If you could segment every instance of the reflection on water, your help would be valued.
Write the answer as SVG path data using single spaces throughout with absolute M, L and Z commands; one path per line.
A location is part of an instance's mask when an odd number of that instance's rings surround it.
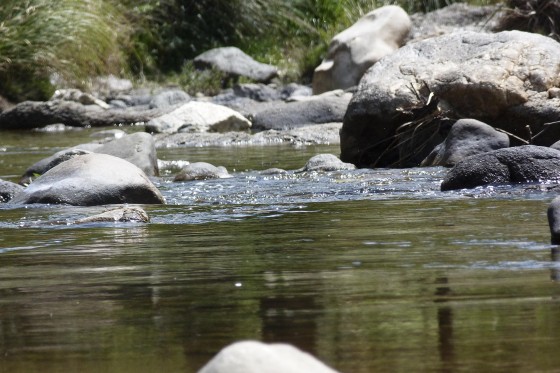
M 33 206 L 15 209 L 0 207 L 0 372 L 195 372 L 226 344 L 243 339 L 290 343 L 310 352 L 342 372 L 434 372 L 490 371 L 505 372 L 558 371 L 560 356 L 556 351 L 560 341 L 558 250 L 550 246 L 545 208 L 554 195 L 552 189 L 538 186 L 481 188 L 465 194 L 437 191 L 444 169 L 364 170 L 342 173 L 265 176 L 255 171 L 273 166 L 294 169 L 303 165 L 313 150 L 283 148 L 236 149 L 185 151 L 184 160 L 219 162 L 220 155 L 238 170 L 232 179 L 189 183 L 171 183 L 166 176 L 156 180 L 171 205 L 145 207 L 153 221 L 146 225 L 104 223 L 74 226 L 71 221 L 103 211 L 106 207 Z M 178 149 L 162 155 L 172 161 L 183 157 Z M 0 167 L 1 175 L 13 173 Z

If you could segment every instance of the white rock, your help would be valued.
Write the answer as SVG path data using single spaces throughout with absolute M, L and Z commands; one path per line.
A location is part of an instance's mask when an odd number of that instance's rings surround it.
M 224 348 L 208 363 L 197 373 L 337 373 L 337 372 L 312 356 L 290 345 L 284 344 L 267 344 L 255 341 L 242 341 L 233 344 Z
M 169 113 L 153 119 L 147 123 L 146 128 L 147 132 L 162 133 L 193 132 L 216 132 L 245 131 L 251 128 L 251 122 L 239 113 L 227 107 L 207 102 L 202 102 L 192 101 L 183 105 Z
M 367 69 L 385 56 L 395 51 L 404 44 L 412 25 L 411 21 L 407 13 L 401 8 L 397 6 L 383 6 L 365 15 L 349 28 L 338 34 L 331 41 L 327 55 L 322 64 L 315 69 L 313 80 L 313 93 L 316 94 L 336 89 L 345 89 L 357 85 L 360 79 Z

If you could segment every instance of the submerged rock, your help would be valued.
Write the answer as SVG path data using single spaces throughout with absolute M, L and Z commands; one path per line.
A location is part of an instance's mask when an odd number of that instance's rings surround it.
M 163 204 L 165 200 L 159 191 L 152 183 L 143 171 L 131 163 L 120 158 L 103 154 L 86 154 L 75 157 L 56 166 L 45 173 L 12 199 L 9 204 L 31 204 L 35 203 L 54 204 L 65 204 L 81 206 L 86 206 L 129 203 L 134 204 Z
M 224 348 L 211 360 L 202 368 L 197 373 L 336 373 L 336 371 L 326 365 L 311 355 L 300 350 L 288 344 L 267 344 L 255 341 L 244 341 L 237 342 Z
M 441 185 L 442 191 L 475 187 L 490 184 L 524 183 L 535 182 L 556 181 L 560 179 L 560 151 L 545 147 L 528 145 L 517 147 L 500 149 L 466 158 L 455 165 L 445 177 Z
M 187 165 L 183 167 L 181 171 L 175 176 L 174 181 L 183 181 L 202 180 L 223 178 L 227 178 L 231 177 L 226 168 L 222 166 L 217 167 L 211 164 L 204 162 L 196 162 Z
M 96 215 L 80 219 L 75 221 L 74 224 L 82 224 L 104 222 L 133 222 L 146 223 L 150 220 L 148 215 L 143 209 L 139 207 L 129 206 L 125 206 L 125 207 L 113 209 Z
M 303 168 L 296 171 L 300 172 L 311 171 L 327 171 L 352 170 L 356 169 L 356 166 L 352 164 L 342 162 L 339 158 L 332 154 L 318 154 L 309 159 L 309 160 Z

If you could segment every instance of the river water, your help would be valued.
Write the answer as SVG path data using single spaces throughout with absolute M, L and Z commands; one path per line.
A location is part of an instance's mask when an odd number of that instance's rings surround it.
M 340 372 L 557 372 L 560 368 L 560 264 L 550 241 L 545 208 L 557 193 L 554 185 L 491 187 L 459 192 L 439 192 L 439 185 L 446 171 L 442 168 L 361 170 L 339 172 L 266 175 L 259 171 L 274 167 L 291 170 L 299 168 L 315 153 L 339 153 L 337 145 L 293 147 L 284 146 L 160 149 L 158 155 L 167 171 L 155 181 L 169 203 L 164 206 L 143 206 L 152 219 L 148 224 L 114 223 L 71 225 L 71 221 L 104 211 L 105 207 L 35 206 L 12 208 L 0 205 L 0 372 L 195 372 L 221 348 L 235 341 L 248 339 L 290 343 L 313 354 Z M 91 130 L 56 133 L 0 133 L 0 178 L 15 181 L 30 164 L 65 147 L 88 141 Z M 205 161 L 226 167 L 234 177 L 228 179 L 172 183 L 173 166 L 185 161 Z

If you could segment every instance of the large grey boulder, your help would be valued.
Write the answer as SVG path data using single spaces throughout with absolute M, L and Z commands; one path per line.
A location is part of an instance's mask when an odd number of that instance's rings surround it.
M 158 176 L 159 172 L 157 160 L 157 154 L 153 137 L 149 133 L 139 132 L 132 134 L 123 136 L 103 144 L 94 143 L 82 144 L 57 152 L 51 156 L 43 159 L 30 166 L 24 173 L 20 179 L 18 184 L 26 185 L 31 183 L 35 179 L 57 165 L 77 156 L 92 153 L 106 154 L 118 157 L 127 160 L 138 167 L 149 176 Z
M 257 82 L 267 83 L 278 75 L 278 71 L 276 67 L 256 61 L 238 48 L 234 47 L 222 47 L 209 50 L 197 56 L 193 61 L 196 68 L 202 69 L 213 68 L 222 72 L 227 76 L 234 79 L 241 77 L 245 77 L 253 80 Z
M 113 156 L 102 154 L 85 154 L 61 163 L 48 171 L 19 193 L 8 203 L 13 204 L 31 204 L 35 203 L 56 204 L 65 204 L 83 206 L 130 203 L 131 204 L 160 204 L 165 203 L 164 198 L 142 170 L 127 161 Z
M 400 6 L 389 5 L 375 9 L 361 18 L 349 28 L 338 34 L 331 40 L 327 54 L 322 63 L 315 69 L 313 79 L 313 93 L 318 94 L 336 89 L 345 89 L 357 85 L 360 79 L 367 69 L 385 56 L 395 51 L 403 45 L 411 28 L 411 21 L 408 15 Z
M 287 103 L 279 102 L 271 106 L 256 113 L 253 119 L 253 130 L 288 130 L 311 124 L 320 124 L 338 122 L 342 122 L 343 118 L 352 95 L 341 90 L 328 92 L 297 101 Z
M 453 124 L 444 142 L 439 145 L 421 164 L 423 166 L 452 166 L 467 157 L 478 154 L 502 148 L 509 147 L 510 143 L 508 135 L 498 131 L 492 127 L 484 123 L 474 119 L 460 119 Z
M 145 131 L 155 133 L 199 132 L 218 132 L 241 131 L 248 131 L 251 127 L 251 122 L 239 113 L 227 107 L 207 102 L 203 102 L 191 101 L 177 108 L 169 113 L 153 119 L 148 122 Z
M 300 350 L 288 344 L 267 344 L 255 341 L 244 341 L 237 342 L 222 349 L 217 355 L 198 371 L 198 373 L 336 373 L 336 371 L 326 365 L 311 355 Z
M 0 179 L 0 203 L 5 203 L 11 200 L 13 197 L 24 189 L 23 187 L 15 183 L 9 182 L 10 181 L 5 181 Z
M 526 183 L 532 182 L 555 181 L 560 180 L 560 151 L 550 148 L 531 145 L 501 149 L 476 155 L 466 158 L 456 164 L 445 177 L 441 185 L 442 191 L 476 187 L 491 184 Z
M 398 147 L 392 147 L 398 127 L 409 121 L 418 119 L 418 113 L 411 109 L 424 106 L 431 91 L 439 101 L 439 108 L 450 117 L 478 119 L 492 126 L 503 129 L 521 138 L 528 138 L 527 124 L 533 134 L 539 133 L 545 123 L 555 121 L 560 115 L 560 98 L 549 98 L 548 89 L 560 86 L 560 43 L 544 36 L 516 31 L 493 33 L 459 32 L 409 44 L 381 60 L 366 72 L 349 105 L 341 132 L 341 160 L 368 167 L 383 154 L 385 160 L 376 166 L 383 166 L 395 162 L 399 155 Z M 549 145 L 558 139 L 547 138 L 548 144 L 533 141 L 539 145 Z

